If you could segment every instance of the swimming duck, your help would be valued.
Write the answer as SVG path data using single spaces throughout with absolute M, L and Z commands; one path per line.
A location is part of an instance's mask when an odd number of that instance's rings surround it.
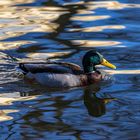
M 96 69 L 95 65 L 103 65 L 113 69 L 116 69 L 116 66 L 108 62 L 99 52 L 93 50 L 89 50 L 83 57 L 82 63 L 83 67 L 83 70 L 79 65 L 72 63 L 55 61 L 41 62 L 24 62 L 19 63 L 18 68 L 23 73 L 25 78 L 29 80 L 38 82 L 39 83 L 48 87 L 53 87 L 60 88 L 81 86 L 85 86 L 91 84 L 96 83 L 102 80 L 104 78 L 103 77 L 100 71 Z

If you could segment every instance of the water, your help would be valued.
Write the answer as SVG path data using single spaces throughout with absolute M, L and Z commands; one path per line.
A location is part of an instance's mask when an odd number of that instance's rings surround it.
M 139 131 L 140 127 L 140 97 L 139 93 L 140 69 L 139 57 L 140 53 L 139 44 L 139 11 L 140 5 L 137 0 L 130 1 L 130 0 L 103 1 L 97 0 L 94 1 L 90 0 L 81 1 L 75 0 L 71 1 L 63 0 L 59 1 L 45 0 L 0 0 L 0 52 L 0 67 L 0 140 L 13 140 L 18 139 L 22 140 L 26 139 L 39 140 L 102 140 L 109 139 L 114 140 L 118 139 L 123 140 L 129 140 L 140 139 L 140 135 Z M 38 85 L 31 85 L 14 76 L 14 66 L 8 62 L 8 58 L 4 53 L 23 59 L 53 59 L 71 62 L 81 65 L 81 60 L 84 53 L 90 49 L 95 49 L 105 56 L 110 61 L 117 66 L 117 70 L 113 71 L 106 68 L 107 72 L 113 75 L 114 81 L 100 85 L 96 85 L 89 87 L 85 87 L 61 90 L 51 89 L 47 89 Z

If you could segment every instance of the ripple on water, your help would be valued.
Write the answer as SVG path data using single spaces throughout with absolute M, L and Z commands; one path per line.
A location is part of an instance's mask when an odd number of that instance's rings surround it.
M 56 0 L 52 1 L 38 0 L 24 0 L 1 0 L 0 5 L 0 51 L 5 52 L 0 54 L 0 130 L 0 140 L 10 139 L 13 140 L 17 138 L 22 139 L 44 139 L 55 140 L 59 139 L 64 140 L 68 139 L 72 140 L 79 139 L 85 140 L 102 139 L 140 139 L 139 130 L 140 115 L 139 102 L 139 72 L 139 22 L 138 17 L 140 4 L 135 1 L 126 0 L 123 2 L 119 0 L 111 1 L 65 1 L 60 1 Z M 21 58 L 24 61 L 35 59 L 57 59 L 76 63 L 81 65 L 82 57 L 85 51 L 90 49 L 94 49 L 101 52 L 107 59 L 117 66 L 117 70 L 114 71 L 106 69 L 105 71 L 113 75 L 115 79 L 113 83 L 107 83 L 95 88 L 86 91 L 85 86 L 84 88 L 64 89 L 47 89 L 38 85 L 30 85 L 14 75 L 15 71 L 14 66 L 5 53 Z M 103 66 L 101 69 L 105 69 Z

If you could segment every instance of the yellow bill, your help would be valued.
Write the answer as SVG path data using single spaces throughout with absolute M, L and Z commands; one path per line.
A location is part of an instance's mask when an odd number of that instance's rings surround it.
M 105 59 L 103 57 L 103 60 L 101 64 L 102 65 L 103 65 L 110 68 L 115 69 L 116 69 L 116 66 L 110 63 Z
M 104 101 L 105 105 L 106 104 L 114 100 L 118 100 L 115 98 L 106 98 L 102 100 Z

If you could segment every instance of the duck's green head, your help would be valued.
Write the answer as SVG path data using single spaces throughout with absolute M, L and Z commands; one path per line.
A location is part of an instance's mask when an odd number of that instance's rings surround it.
M 94 71 L 96 71 L 96 70 L 95 66 L 98 65 L 103 65 L 113 69 L 116 69 L 116 66 L 108 62 L 103 56 L 104 55 L 102 55 L 98 52 L 94 50 L 91 50 L 89 51 L 84 55 L 82 63 L 83 64 L 84 72 L 86 73 Z

